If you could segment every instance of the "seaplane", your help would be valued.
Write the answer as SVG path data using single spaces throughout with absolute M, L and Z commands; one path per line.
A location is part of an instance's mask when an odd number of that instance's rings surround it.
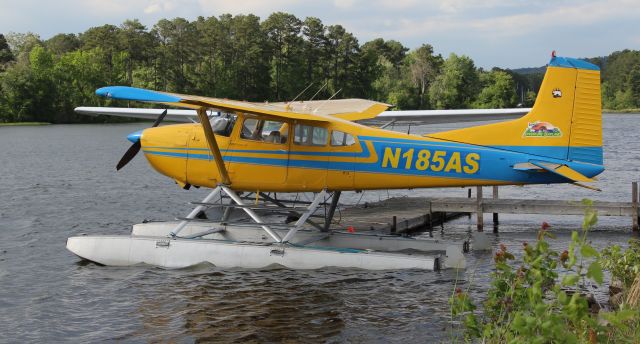
M 347 99 L 258 103 L 170 93 L 123 86 L 109 86 L 98 89 L 95 94 L 106 98 L 159 104 L 180 109 L 76 108 L 77 113 L 155 119 L 151 127 L 128 135 L 132 145 L 117 165 L 121 169 L 141 150 L 152 167 L 184 188 L 196 187 L 212 189 L 186 216 L 172 221 L 135 224 L 130 235 L 81 235 L 68 238 L 66 248 L 81 258 L 103 265 L 120 266 L 146 264 L 168 268 L 181 268 L 206 262 L 222 268 L 261 268 L 279 266 L 295 269 L 314 269 L 326 267 L 371 269 L 417 269 L 464 268 L 464 257 L 461 243 L 330 229 L 341 193 L 367 190 L 568 183 L 594 189 L 586 184 L 603 171 L 602 126 L 599 67 L 582 60 L 557 56 L 553 53 L 535 102 L 531 109 L 388 111 L 390 105 L 369 100 Z M 399 122 L 435 123 L 500 120 L 496 122 L 423 135 L 387 130 L 389 124 Z M 305 202 L 279 196 L 294 193 L 313 194 Z M 314 219 L 319 209 L 324 209 L 324 224 Z M 243 221 L 231 218 L 234 211 L 246 214 Z M 273 219 L 269 211 L 284 213 L 287 217 Z M 163 119 L 182 123 L 158 126 Z

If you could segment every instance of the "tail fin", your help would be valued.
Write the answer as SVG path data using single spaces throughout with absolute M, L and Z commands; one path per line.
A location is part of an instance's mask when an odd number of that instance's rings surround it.
M 431 137 L 450 141 L 487 146 L 535 155 L 565 160 L 576 161 L 603 165 L 602 146 L 602 122 L 599 67 L 581 60 L 554 56 L 549 64 L 533 108 L 527 115 L 515 120 L 443 132 L 429 135 Z

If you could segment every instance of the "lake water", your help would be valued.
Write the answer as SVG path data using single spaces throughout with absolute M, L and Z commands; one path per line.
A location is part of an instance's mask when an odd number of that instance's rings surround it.
M 78 234 L 128 234 L 132 225 L 145 219 L 166 220 L 185 215 L 190 209 L 188 202 L 204 198 L 206 190 L 181 190 L 170 180 L 153 172 L 141 154 L 120 172 L 115 173 L 115 165 L 129 145 L 126 135 L 149 124 L 59 125 L 39 127 L 0 127 L 0 252 L 0 342 L 195 342 L 388 342 L 419 343 L 450 340 L 448 299 L 456 282 L 470 287 L 473 295 L 480 300 L 487 289 L 493 265 L 491 253 L 472 253 L 468 255 L 468 270 L 459 272 L 392 271 L 388 272 L 330 269 L 313 271 L 220 269 L 207 265 L 178 270 L 169 270 L 151 267 L 114 268 L 83 262 L 65 249 L 66 238 Z M 605 162 L 607 169 L 599 178 L 600 193 L 567 185 L 500 188 L 501 197 L 578 199 L 585 198 L 624 201 L 630 200 L 630 184 L 640 176 L 640 115 L 604 115 Z M 542 220 L 549 222 L 558 236 L 551 244 L 558 248 L 566 247 L 572 229 L 580 228 L 580 217 L 518 216 L 501 215 L 500 234 L 489 233 L 494 247 L 502 243 L 518 251 L 523 241 L 533 241 Z M 590 237 L 596 246 L 626 242 L 630 237 L 630 218 L 603 218 Z M 374 201 L 392 196 L 466 195 L 466 188 L 365 192 L 361 201 Z M 464 218 L 445 224 L 443 237 L 464 239 L 475 227 L 475 220 Z M 341 201 L 357 201 L 361 195 L 347 195 Z M 440 126 L 417 129 L 424 131 L 448 129 Z M 486 228 L 491 228 L 490 216 L 486 216 Z

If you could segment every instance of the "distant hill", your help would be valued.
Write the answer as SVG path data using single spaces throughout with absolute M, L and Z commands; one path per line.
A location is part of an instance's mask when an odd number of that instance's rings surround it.
M 546 66 L 543 66 L 539 67 L 529 67 L 523 68 L 511 69 L 512 72 L 524 75 L 531 74 L 544 73 L 546 70 Z

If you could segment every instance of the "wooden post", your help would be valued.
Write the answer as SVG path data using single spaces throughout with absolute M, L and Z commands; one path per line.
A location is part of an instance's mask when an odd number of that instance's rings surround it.
M 482 197 L 483 199 L 482 190 L 482 186 L 478 186 L 477 189 L 477 207 L 476 211 L 477 215 L 477 231 L 482 232 L 483 230 L 483 210 Z
M 430 232 L 433 232 L 433 218 L 434 214 L 433 214 L 431 202 L 429 202 L 429 228 Z
M 392 219 L 392 224 L 391 231 L 389 232 L 393 233 L 396 233 L 397 227 L 397 216 L 394 215 Z
M 470 187 L 468 190 L 468 198 L 471 198 L 471 194 L 472 192 Z M 467 214 L 469 219 L 471 218 L 471 213 L 469 213 Z
M 494 232 L 498 232 L 499 218 L 498 213 L 493 213 L 493 220 Z M 498 199 L 498 186 L 493 186 L 493 190 L 492 198 L 494 199 Z
M 637 232 L 639 229 L 638 205 L 638 183 L 636 182 L 632 182 L 632 206 L 633 210 L 632 221 L 632 230 Z

